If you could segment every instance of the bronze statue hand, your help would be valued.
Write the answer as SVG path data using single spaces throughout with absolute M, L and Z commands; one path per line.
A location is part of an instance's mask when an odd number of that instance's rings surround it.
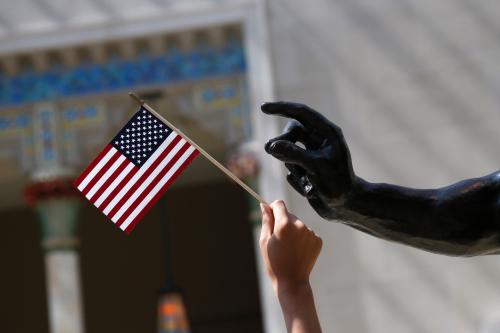
M 290 172 L 287 178 L 291 185 L 300 193 L 305 196 L 314 209 L 325 219 L 336 219 L 356 229 L 387 240 L 399 242 L 429 251 L 451 255 L 467 256 L 500 253 L 500 171 L 482 177 L 461 181 L 452 185 L 436 189 L 414 189 L 391 184 L 367 182 L 354 174 L 349 151 L 340 128 L 306 105 L 288 102 L 275 102 L 262 105 L 264 113 L 292 118 L 282 135 L 270 140 L 266 145 L 266 151 L 285 163 Z M 305 149 L 295 143 L 303 143 Z
M 350 153 L 340 128 L 328 120 L 322 115 L 306 105 L 290 102 L 274 102 L 262 104 L 261 109 L 267 114 L 278 115 L 294 119 L 287 124 L 283 134 L 269 141 L 265 146 L 266 152 L 284 162 L 289 171 L 287 179 L 294 189 L 307 198 L 311 205 L 323 218 L 330 219 L 336 218 L 336 208 L 344 203 L 347 195 L 351 189 L 355 178 L 351 162 Z M 302 143 L 307 148 L 305 149 L 295 144 L 298 142 Z

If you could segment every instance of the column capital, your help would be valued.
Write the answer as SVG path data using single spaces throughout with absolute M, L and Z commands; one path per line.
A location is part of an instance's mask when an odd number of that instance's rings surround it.
M 242 147 L 232 154 L 231 154 L 227 162 L 228 169 L 239 178 L 243 180 L 244 182 L 255 190 L 257 190 L 257 184 L 260 168 L 259 162 L 256 154 L 248 147 Z M 253 197 L 247 194 L 247 199 L 249 207 L 249 219 L 253 226 L 260 226 L 260 216 L 261 216 L 259 204 Z
M 42 247 L 47 251 L 74 249 L 79 245 L 77 236 L 78 226 L 78 210 L 80 203 L 79 194 L 74 187 L 72 179 L 61 178 L 36 182 L 31 184 L 26 187 L 24 193 L 26 201 L 33 206 L 39 215 L 42 234 Z
M 52 199 L 75 199 L 80 197 L 80 195 L 73 184 L 74 179 L 66 178 L 54 178 L 33 182 L 24 188 L 24 198 L 27 203 L 31 205 L 35 205 L 40 202 Z

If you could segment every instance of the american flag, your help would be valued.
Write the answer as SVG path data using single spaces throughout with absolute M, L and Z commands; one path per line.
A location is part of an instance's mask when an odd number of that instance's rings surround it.
M 128 234 L 181 173 L 198 154 L 198 150 L 149 111 L 142 107 L 133 116 L 126 125 L 91 163 L 75 181 L 75 185 L 85 196 L 91 202 L 117 225 Z

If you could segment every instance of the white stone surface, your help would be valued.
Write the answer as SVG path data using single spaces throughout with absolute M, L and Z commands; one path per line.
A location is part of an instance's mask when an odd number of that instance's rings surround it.
M 312 0 L 307 2 L 296 0 L 271 0 L 268 5 L 274 74 L 278 99 L 300 101 L 311 105 L 342 126 L 350 147 L 356 172 L 367 180 L 386 182 L 425 188 L 442 186 L 466 178 L 487 174 L 500 168 L 500 43 L 499 2 L 494 0 L 469 1 L 465 0 Z M 324 240 L 324 248 L 312 278 L 324 332 L 412 333 L 441 332 L 497 332 L 500 303 L 500 268 L 498 256 L 463 259 L 436 255 L 380 240 L 332 222 L 325 222 L 309 207 L 305 200 L 290 189 L 287 198 L 290 209 L 318 232 Z
M 257 272 L 259 283 L 259 292 L 261 300 L 263 316 L 263 327 L 265 332 L 286 333 L 286 328 L 280 306 L 274 294 L 271 282 L 267 275 L 262 258 L 260 255 L 259 241 L 260 235 L 260 228 L 254 228 L 253 232 L 255 257 L 256 259 Z
M 51 333 L 84 333 L 82 312 L 80 278 L 79 275 L 79 261 L 76 252 L 72 251 L 52 251 L 47 253 L 45 258 L 46 262 L 47 285 L 49 312 L 49 324 Z

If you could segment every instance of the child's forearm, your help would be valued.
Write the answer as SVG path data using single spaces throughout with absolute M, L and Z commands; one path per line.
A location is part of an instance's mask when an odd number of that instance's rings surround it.
M 321 329 L 315 306 L 313 293 L 310 284 L 305 284 L 292 288 L 288 288 L 284 290 L 277 289 L 277 296 L 282 309 L 288 333 L 321 333 Z
M 321 238 L 317 235 L 295 216 L 288 212 L 283 201 L 275 201 L 270 206 L 261 204 L 262 216 L 262 228 L 259 243 L 261 252 L 266 270 L 272 282 L 274 290 L 281 306 L 288 332 L 293 333 L 322 333 L 315 307 L 313 295 L 309 280 L 311 271 L 321 250 L 322 244 Z

